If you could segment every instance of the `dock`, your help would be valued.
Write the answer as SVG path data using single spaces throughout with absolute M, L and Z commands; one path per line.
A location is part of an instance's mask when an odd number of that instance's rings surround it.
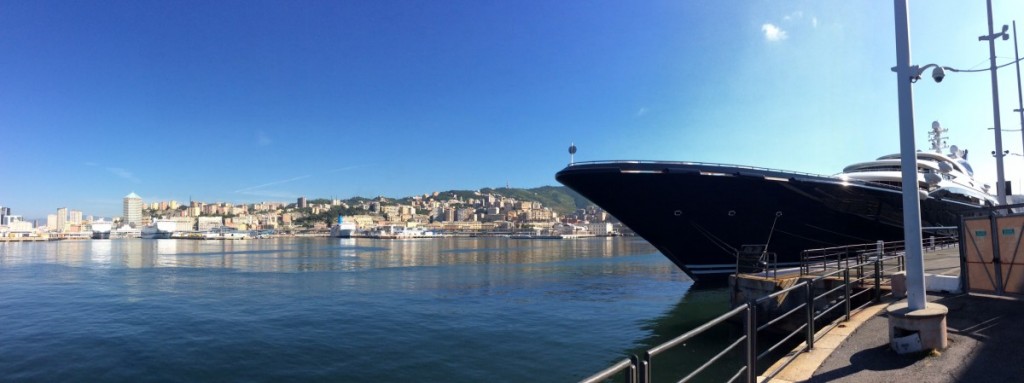
M 903 241 L 895 241 L 807 250 L 801 254 L 799 267 L 784 269 L 771 264 L 772 255 L 763 252 L 757 259 L 761 267 L 731 276 L 731 310 L 670 340 L 624 359 L 581 381 L 591 383 L 610 379 L 645 383 L 654 382 L 652 372 L 674 362 L 665 355 L 714 328 L 727 325 L 733 328 L 729 335 L 720 340 L 722 349 L 678 381 L 699 381 L 703 373 L 718 362 L 715 376 L 732 376 L 721 381 L 765 382 L 769 381 L 792 382 L 815 380 L 832 381 L 854 368 L 861 368 L 859 359 L 867 352 L 876 353 L 879 363 L 901 358 L 890 347 L 888 318 L 884 317 L 885 309 L 906 296 Z M 974 296 L 960 294 L 961 244 L 957 238 L 948 238 L 940 242 L 930 240 L 924 244 L 925 282 L 934 299 L 968 298 L 962 302 L 973 302 Z M 981 331 L 993 320 L 1012 326 L 1019 323 L 996 318 L 966 326 L 963 331 Z M 852 377 L 850 381 L 878 380 L 890 382 L 903 375 L 885 375 L 881 377 Z M 857 344 L 846 354 L 839 353 L 848 344 Z M 743 256 L 737 260 L 737 270 L 743 270 Z M 873 327 L 862 333 L 857 330 L 863 325 Z M 906 363 L 930 363 L 920 358 Z M 955 381 L 938 377 L 934 381 Z M 985 310 L 966 310 L 972 313 Z M 871 344 L 865 349 L 859 345 Z M 880 371 L 863 369 L 872 373 Z
M 902 296 L 900 291 L 893 292 L 893 288 L 900 289 L 900 280 L 898 272 L 895 277 L 881 279 L 879 294 L 889 296 L 876 302 L 869 302 L 839 325 L 826 328 L 815 334 L 813 348 L 807 352 L 806 342 L 800 343 L 790 352 L 764 371 L 773 373 L 771 377 L 759 376 L 760 381 L 792 382 L 861 381 L 892 381 L 913 377 L 917 380 L 932 382 L 957 381 L 948 374 L 957 369 L 965 369 L 965 356 L 961 355 L 957 362 L 943 363 L 946 368 L 930 372 L 930 378 L 923 378 L 919 371 L 901 369 L 903 365 L 910 366 L 917 362 L 930 365 L 936 361 L 927 358 L 943 356 L 900 356 L 889 348 L 888 323 L 884 315 L 885 308 Z M 959 246 L 952 245 L 928 249 L 924 251 L 926 282 L 929 287 L 929 299 L 957 307 L 963 307 L 983 305 L 986 299 L 960 293 L 957 284 L 949 281 L 959 281 L 961 266 Z M 762 273 L 736 275 L 732 282 L 734 306 L 748 299 L 755 299 L 817 277 L 820 272 L 801 273 L 796 269 L 779 272 L 778 276 Z M 953 324 L 963 323 L 965 329 L 983 324 L 994 319 L 992 315 L 978 314 L 989 310 L 951 310 L 950 342 L 957 342 Z M 1011 326 L 1024 320 L 1024 305 L 1017 303 L 1019 315 L 1002 320 L 1004 326 Z M 784 299 L 777 299 L 779 305 L 771 307 L 770 315 L 792 309 L 797 303 L 786 303 Z M 846 282 L 841 278 L 831 277 L 818 281 L 827 283 L 821 289 L 828 289 Z M 782 331 L 792 330 L 796 325 L 783 321 L 775 324 Z M 1018 379 L 988 379 L 978 378 L 965 381 L 1014 381 Z M 977 343 L 978 339 L 972 338 L 960 343 Z M 862 360 L 869 357 L 872 365 L 865 365 Z M 961 320 L 956 317 L 975 317 Z M 1024 373 L 1024 367 L 1015 376 Z

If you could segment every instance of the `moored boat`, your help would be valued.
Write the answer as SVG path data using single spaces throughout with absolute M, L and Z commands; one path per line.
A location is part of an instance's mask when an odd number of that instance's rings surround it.
M 167 239 L 171 238 L 177 226 L 176 222 L 168 220 L 156 220 L 150 225 L 143 227 L 140 231 L 142 239 Z
M 92 232 L 91 239 L 110 239 L 112 226 L 112 222 L 105 221 L 102 219 L 98 220 L 90 223 L 90 231 Z
M 848 166 L 841 175 L 829 176 L 736 165 L 689 162 L 642 161 L 613 161 L 574 163 L 557 173 L 556 179 L 603 208 L 651 244 L 696 281 L 723 281 L 737 269 L 737 259 L 741 253 L 775 253 L 779 267 L 795 266 L 802 250 L 903 238 L 901 170 L 897 155 L 887 155 L 874 161 Z M 975 181 L 965 153 L 954 146 L 951 154 L 919 152 L 917 156 L 921 199 L 921 218 L 923 227 L 945 227 L 957 225 L 961 211 L 997 204 L 986 188 Z M 933 149 L 939 150 L 940 135 L 933 135 Z

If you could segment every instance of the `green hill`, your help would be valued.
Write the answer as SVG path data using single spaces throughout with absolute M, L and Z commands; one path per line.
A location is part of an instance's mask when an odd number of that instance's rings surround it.
M 519 200 L 539 202 L 560 214 L 567 214 L 579 209 L 593 204 L 574 191 L 563 186 L 543 186 L 535 188 L 527 189 L 510 188 L 482 189 L 481 193 L 492 193 Z

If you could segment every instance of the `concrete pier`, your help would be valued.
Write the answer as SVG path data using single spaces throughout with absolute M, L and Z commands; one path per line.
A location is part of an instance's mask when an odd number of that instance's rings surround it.
M 931 342 L 946 344 L 942 351 L 899 354 L 890 346 L 891 316 L 899 308 L 890 306 L 897 301 L 891 299 L 868 307 L 854 315 L 840 326 L 821 336 L 810 352 L 792 352 L 800 355 L 771 380 L 779 382 L 819 382 L 910 381 L 933 382 L 1020 381 L 1024 373 L 1024 364 L 1013 362 L 1024 339 L 1024 331 L 1020 331 L 1020 323 L 1024 323 L 1024 301 L 1018 299 L 951 292 L 947 281 L 925 286 L 931 291 L 928 295 L 928 308 L 938 305 L 947 309 L 943 325 L 947 326 L 947 340 L 923 340 L 923 344 Z M 949 251 L 925 254 L 926 278 L 948 279 L 959 277 L 959 260 L 958 249 L 954 248 Z

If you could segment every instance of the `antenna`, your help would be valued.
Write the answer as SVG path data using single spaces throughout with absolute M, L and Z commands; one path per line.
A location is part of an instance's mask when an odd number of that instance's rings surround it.
M 931 144 L 931 150 L 933 150 L 937 153 L 941 154 L 943 153 L 943 149 L 948 148 L 945 137 L 942 137 L 944 133 L 948 132 L 948 129 L 942 127 L 938 121 L 933 121 L 929 135 L 929 140 Z
M 574 155 L 577 151 L 577 147 L 572 142 L 568 150 L 570 155 L 570 165 L 574 165 Z

